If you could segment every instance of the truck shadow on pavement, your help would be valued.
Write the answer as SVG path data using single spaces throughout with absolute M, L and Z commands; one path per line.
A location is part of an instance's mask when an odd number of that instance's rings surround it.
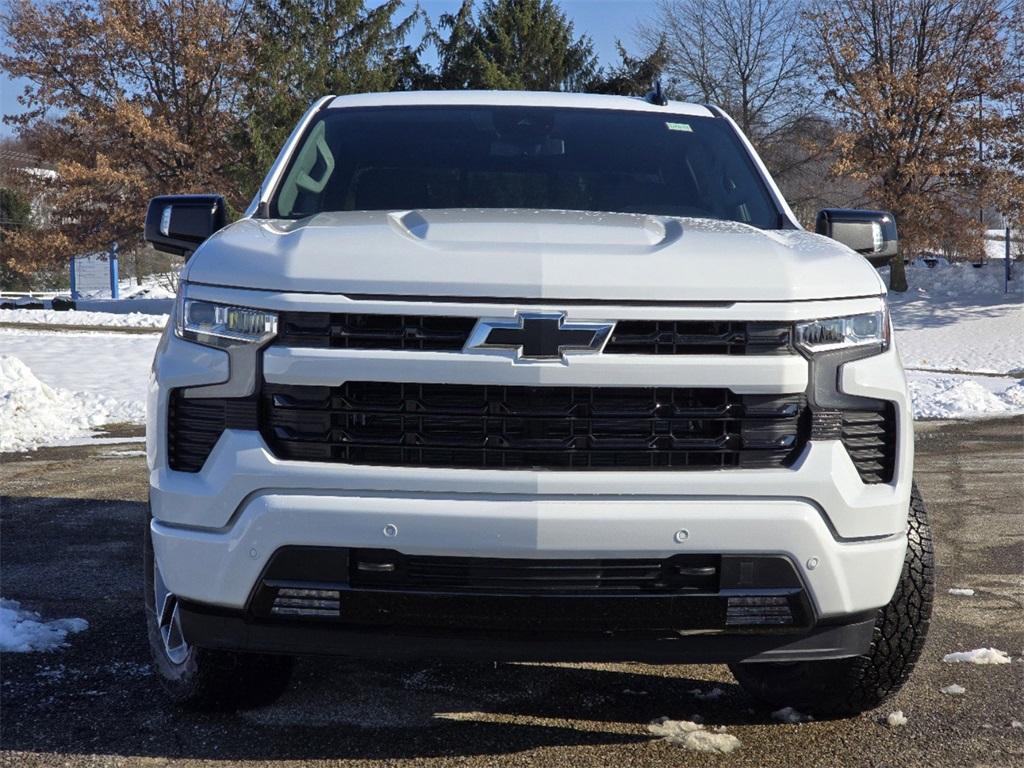
M 86 631 L 68 638 L 68 646 L 49 653 L 4 654 L 0 704 L 5 715 L 0 748 L 39 754 L 85 754 L 230 759 L 390 758 L 500 754 L 540 747 L 622 745 L 650 742 L 646 724 L 660 716 L 689 720 L 697 713 L 709 724 L 771 723 L 767 711 L 756 707 L 720 667 L 652 667 L 637 665 L 563 665 L 355 661 L 335 658 L 300 658 L 291 687 L 279 702 L 265 708 L 235 713 L 197 713 L 174 708 L 163 697 L 149 662 L 142 605 L 141 542 L 147 515 L 146 504 L 137 501 L 38 497 L 2 497 L 3 596 L 49 619 L 82 617 L 91 625 Z

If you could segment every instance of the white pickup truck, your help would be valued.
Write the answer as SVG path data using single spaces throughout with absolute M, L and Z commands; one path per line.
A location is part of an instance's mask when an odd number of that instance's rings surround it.
M 802 229 L 759 158 L 731 119 L 714 107 L 639 98 L 546 93 L 422 92 L 323 97 L 302 117 L 245 214 L 230 224 L 218 195 L 166 196 L 151 201 L 145 237 L 158 249 L 188 256 L 174 313 L 153 361 L 147 436 L 151 515 L 145 535 L 148 633 L 158 674 L 174 701 L 195 706 L 248 706 L 268 701 L 285 689 L 294 654 L 518 660 L 727 663 L 744 689 L 765 701 L 821 713 L 852 713 L 873 707 L 901 686 L 921 652 L 932 608 L 932 550 L 925 510 L 913 484 L 912 416 L 881 281 L 872 265 L 896 254 L 896 222 L 885 212 L 829 209 L 820 213 L 815 234 Z

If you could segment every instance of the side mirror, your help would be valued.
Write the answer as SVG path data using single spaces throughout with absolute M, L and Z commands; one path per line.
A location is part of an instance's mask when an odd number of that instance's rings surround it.
M 144 230 L 144 238 L 157 250 L 176 255 L 186 255 L 195 251 L 198 246 L 227 223 L 225 199 L 219 195 L 167 195 L 153 198 L 149 203 Z
M 824 209 L 818 212 L 816 223 L 816 232 L 836 240 L 865 256 L 875 268 L 885 267 L 898 252 L 898 236 L 895 218 L 890 212 L 855 209 Z

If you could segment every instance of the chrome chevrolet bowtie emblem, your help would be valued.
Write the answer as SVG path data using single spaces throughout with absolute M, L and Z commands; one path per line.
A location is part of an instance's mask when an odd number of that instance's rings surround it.
M 561 359 L 566 351 L 600 351 L 613 328 L 613 323 L 599 323 L 567 322 L 564 313 L 521 313 L 511 320 L 479 320 L 466 346 L 466 351 L 485 351 L 495 349 L 512 350 L 518 358 L 542 360 Z

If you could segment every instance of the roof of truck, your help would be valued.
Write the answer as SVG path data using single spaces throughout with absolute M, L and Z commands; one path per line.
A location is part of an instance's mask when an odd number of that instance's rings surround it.
M 412 91 L 356 94 L 336 97 L 327 104 L 328 108 L 461 105 L 549 107 L 614 110 L 679 114 L 694 116 L 714 117 L 716 115 L 707 106 L 670 100 L 665 106 L 654 105 L 638 97 L 573 93 L 524 91 L 482 91 L 460 90 L 456 91 Z

